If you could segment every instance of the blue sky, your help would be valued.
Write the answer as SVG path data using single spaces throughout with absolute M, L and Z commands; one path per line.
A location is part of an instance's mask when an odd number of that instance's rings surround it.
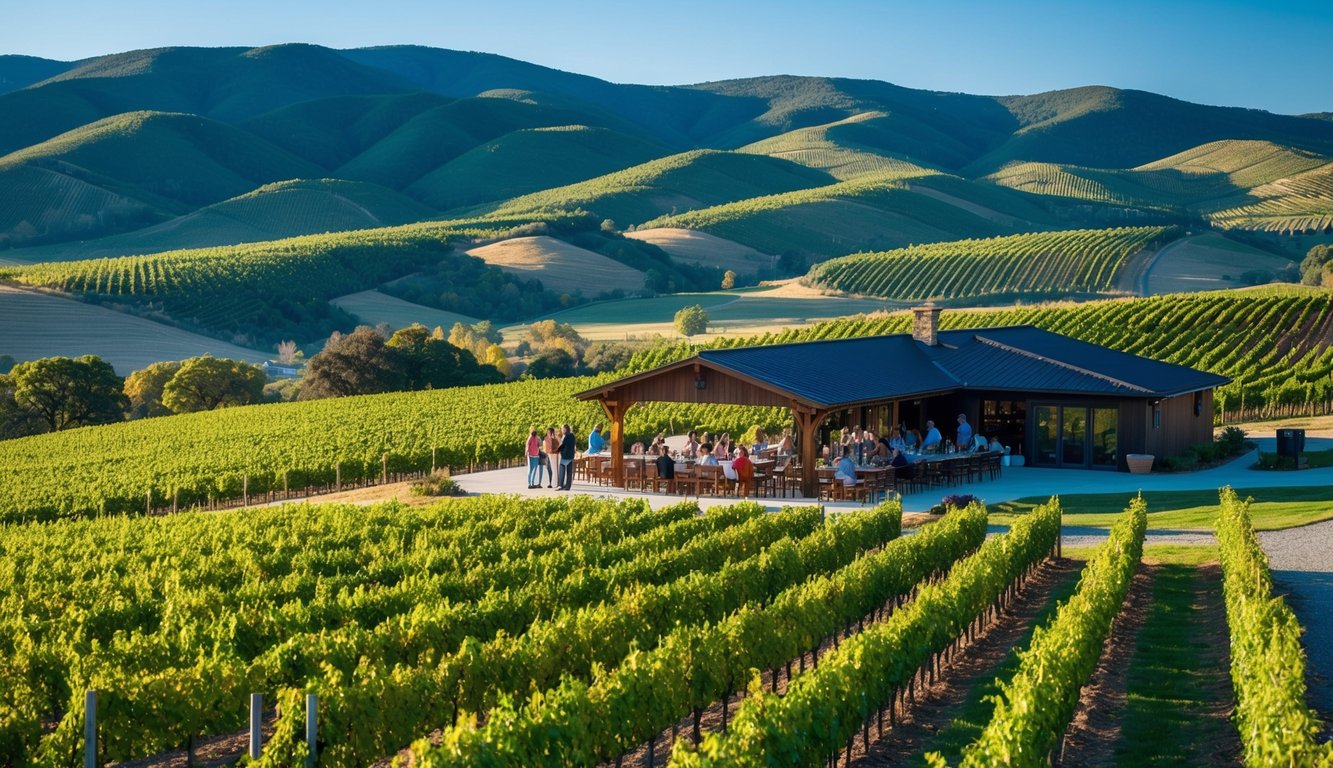
M 1015 0 L 1008 2 L 826 0 L 822 2 L 691 0 L 557 2 L 418 0 L 321 0 L 4 0 L 0 52 L 69 59 L 139 48 L 173 45 L 259 45 L 283 42 L 310 42 L 339 48 L 403 43 L 492 52 L 620 82 L 680 83 L 777 73 L 875 78 L 912 87 L 991 94 L 1030 93 L 1091 83 L 1148 90 L 1197 102 L 1261 108 L 1286 113 L 1333 111 L 1333 63 L 1326 47 L 1333 38 L 1333 2 L 1241 2 L 1237 0 L 1057 2 L 1053 0 Z

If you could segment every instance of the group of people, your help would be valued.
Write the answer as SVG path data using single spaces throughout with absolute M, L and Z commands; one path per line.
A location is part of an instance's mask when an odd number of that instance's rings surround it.
M 975 434 L 965 414 L 958 414 L 954 441 L 945 439 L 933 420 L 925 421 L 925 433 L 902 424 L 890 431 L 890 436 L 880 436 L 870 429 L 843 427 L 828 447 L 828 459 L 836 465 L 835 478 L 847 483 L 855 483 L 857 465 L 893 466 L 902 476 L 911 477 L 913 465 L 907 454 L 1000 451 L 1001 447 L 996 439 Z M 761 429 L 756 429 L 755 441 L 749 446 L 734 443 L 727 432 L 715 437 L 708 432 L 690 431 L 681 450 L 675 453 L 669 448 L 664 433 L 658 433 L 646 447 L 640 442 L 632 445 L 631 454 L 655 456 L 660 478 L 673 479 L 677 460 L 693 458 L 697 464 L 715 467 L 728 460 L 739 481 L 747 484 L 753 479 L 754 465 L 749 456 L 772 448 L 769 436 Z M 571 490 L 577 445 L 573 429 L 566 423 L 559 432 L 552 426 L 542 435 L 538 429 L 531 430 L 526 447 L 529 489 L 540 488 L 544 471 L 547 489 Z M 588 438 L 587 455 L 602 455 L 608 446 L 600 424 L 594 427 Z M 792 430 L 786 429 L 776 441 L 779 460 L 796 455 Z
M 528 489 L 540 488 L 544 470 L 547 481 L 546 488 L 553 488 L 552 479 L 556 482 L 555 489 L 567 491 L 571 489 L 573 477 L 573 462 L 577 453 L 577 446 L 573 430 L 569 424 L 564 424 L 559 432 L 553 427 L 548 427 L 543 436 L 536 428 L 531 430 L 526 445 L 526 455 L 528 459 Z M 558 463 L 558 472 L 554 471 L 552 465 L 553 457 Z M 594 433 L 594 437 L 600 441 L 599 428 Z

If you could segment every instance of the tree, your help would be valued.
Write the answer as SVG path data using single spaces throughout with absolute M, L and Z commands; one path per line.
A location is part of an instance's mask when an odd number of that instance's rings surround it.
M 263 389 L 267 378 L 263 370 L 257 366 L 239 361 L 204 356 L 188 359 L 180 364 L 180 368 L 164 386 L 162 394 L 162 404 L 175 413 L 205 411 L 223 407 L 252 404 L 263 401 Z
M 1321 244 L 1312 247 L 1307 253 L 1300 266 L 1301 283 L 1316 286 L 1326 284 L 1325 274 L 1333 271 L 1333 248 L 1327 245 Z
M 540 355 L 549 350 L 557 349 L 565 351 L 577 364 L 589 344 L 569 323 L 563 323 L 549 319 L 532 323 L 529 327 L 525 339 L 529 349 Z
M 296 361 L 301 355 L 295 340 L 285 340 L 280 342 L 276 346 L 278 362 L 290 364 Z
M 487 350 L 482 362 L 487 365 L 493 367 L 506 379 L 513 377 L 513 367 L 508 358 L 503 348 L 497 344 L 492 344 Z
M 309 360 L 298 399 L 306 400 L 403 390 L 406 378 L 401 356 L 396 349 L 387 346 L 384 337 L 373 328 L 362 326 L 349 334 L 334 333 L 321 351 Z
M 503 375 L 491 367 L 479 365 L 473 353 L 436 337 L 420 323 L 398 330 L 386 344 L 400 353 L 407 389 L 439 388 L 494 383 L 503 380 Z
M 133 419 L 166 415 L 173 412 L 163 404 L 163 392 L 166 385 L 181 367 L 181 363 L 174 361 L 152 363 L 145 368 L 132 373 L 126 378 L 123 391 L 129 401 L 129 418 Z
M 21 406 L 14 400 L 14 384 L 11 377 L 0 373 L 0 439 L 9 439 L 42 433 L 49 430 L 49 426 L 31 409 Z
M 733 270 L 726 270 L 726 271 L 721 282 L 721 288 L 725 290 L 729 290 L 735 287 L 737 276 L 736 272 Z
M 532 378 L 559 378 L 575 375 L 577 368 L 577 362 L 569 353 L 562 349 L 553 348 L 545 351 L 536 357 L 529 365 L 525 373 Z
M 17 364 L 10 373 L 14 402 L 20 407 L 33 411 L 53 432 L 73 427 L 121 421 L 129 403 L 123 392 L 124 380 L 116 374 L 112 366 L 96 356 L 87 355 L 79 358 L 52 357 Z
M 684 307 L 676 312 L 674 319 L 674 323 L 678 332 L 687 337 L 705 333 L 710 319 L 707 313 L 701 305 L 697 304 Z
M 457 347 L 468 350 L 479 359 L 483 358 L 488 347 L 502 341 L 502 336 L 489 320 L 484 320 L 474 324 L 455 323 L 448 335 L 448 342 Z

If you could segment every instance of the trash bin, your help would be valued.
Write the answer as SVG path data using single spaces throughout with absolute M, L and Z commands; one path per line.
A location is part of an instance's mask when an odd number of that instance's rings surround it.
M 1305 429 L 1285 428 L 1276 430 L 1277 450 L 1277 456 L 1296 458 L 1305 448 Z

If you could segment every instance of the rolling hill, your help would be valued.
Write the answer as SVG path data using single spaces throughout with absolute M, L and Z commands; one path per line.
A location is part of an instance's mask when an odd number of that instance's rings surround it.
M 164 251 L 250 243 L 313 234 L 384 227 L 429 219 L 435 212 L 404 195 L 373 184 L 332 179 L 292 180 L 267 184 L 245 194 L 200 209 L 156 225 L 130 232 L 76 243 L 68 242 L 20 251 L 28 262 L 38 261 L 99 258 L 155 253 Z
M 765 195 L 823 186 L 835 181 L 830 175 L 788 161 L 756 155 L 710 150 L 697 150 L 653 161 L 587 181 L 519 197 L 503 203 L 460 210 L 456 215 L 520 215 L 552 210 L 585 210 L 599 217 L 611 218 L 620 226 L 637 224 L 658 216 Z
M 180 360 L 205 354 L 255 363 L 268 359 L 270 355 L 107 308 L 48 294 L 0 285 L 0 355 L 8 355 L 19 361 L 31 360 L 55 355 L 73 357 L 94 354 L 107 361 L 123 376 L 160 360 Z
M 523 278 L 540 280 L 546 289 L 558 292 L 580 292 L 589 296 L 617 290 L 631 292 L 644 288 L 644 274 L 606 256 L 548 236 L 533 236 L 512 238 L 470 249 L 466 253 L 500 269 Z

